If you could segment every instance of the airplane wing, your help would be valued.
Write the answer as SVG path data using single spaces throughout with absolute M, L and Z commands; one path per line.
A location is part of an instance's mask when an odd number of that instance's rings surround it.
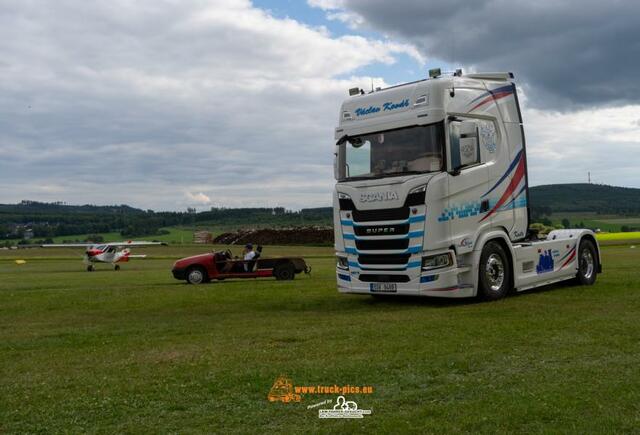
M 125 247 L 137 246 L 139 247 L 161 245 L 165 246 L 168 244 L 164 242 L 135 241 L 126 241 L 124 242 L 107 242 L 85 243 L 74 243 L 52 244 L 44 244 L 39 246 L 43 247 L 52 248 L 83 247 L 102 246 Z
M 97 244 L 87 243 L 64 243 L 62 244 L 46 244 L 40 245 L 40 247 L 49 248 L 63 248 L 72 247 L 70 248 L 79 247 L 90 247 L 95 245 Z
M 103 245 L 117 247 L 122 247 L 139 246 L 137 247 L 150 246 L 161 245 L 165 246 L 168 244 L 164 242 L 135 241 L 127 241 L 123 242 L 114 242 L 100 243 Z
M 145 258 L 148 256 L 144 254 L 130 254 L 126 257 L 131 258 Z

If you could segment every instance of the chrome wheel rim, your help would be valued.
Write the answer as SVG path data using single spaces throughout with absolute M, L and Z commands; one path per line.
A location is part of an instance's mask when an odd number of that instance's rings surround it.
M 498 255 L 494 253 L 489 256 L 485 265 L 485 274 L 486 280 L 489 285 L 489 288 L 493 291 L 499 291 L 504 283 L 505 273 L 504 264 L 502 258 Z
M 594 259 L 592 253 L 590 249 L 586 248 L 582 250 L 580 258 L 580 269 L 582 276 L 586 279 L 590 279 L 592 276 L 595 268 L 594 263 Z
M 199 270 L 194 270 L 189 273 L 189 282 L 194 283 L 192 284 L 197 284 L 201 283 L 203 279 L 203 275 L 201 271 Z

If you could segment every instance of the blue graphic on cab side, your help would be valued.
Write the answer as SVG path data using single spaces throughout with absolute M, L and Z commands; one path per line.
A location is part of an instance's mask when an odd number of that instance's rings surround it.
M 554 261 L 552 251 L 551 249 L 544 251 L 540 253 L 538 265 L 536 266 L 536 270 L 537 274 L 540 274 L 554 271 Z
M 455 219 L 456 218 L 465 218 L 471 216 L 477 216 L 480 212 L 481 202 L 471 202 L 459 205 L 455 205 L 450 208 L 445 208 L 441 214 L 438 218 L 438 222 L 443 222 Z

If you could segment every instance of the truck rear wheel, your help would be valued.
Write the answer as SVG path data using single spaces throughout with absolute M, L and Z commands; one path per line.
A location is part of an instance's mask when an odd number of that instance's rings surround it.
M 203 283 L 206 281 L 206 273 L 204 269 L 200 267 L 193 267 L 188 270 L 186 275 L 186 279 L 189 284 L 193 284 L 195 285 Z
M 502 245 L 495 241 L 489 241 L 483 248 L 480 261 L 478 295 L 485 300 L 497 300 L 506 296 L 509 290 L 510 284 L 510 266 L 509 259 Z
M 592 241 L 588 239 L 583 239 L 580 243 L 578 251 L 577 262 L 578 260 L 578 271 L 576 275 L 576 278 L 579 284 L 584 285 L 591 285 L 595 283 L 597 274 L 597 255 L 595 247 Z
M 277 280 L 293 280 L 295 277 L 295 269 L 294 265 L 290 262 L 282 263 L 277 265 L 274 269 L 273 274 Z

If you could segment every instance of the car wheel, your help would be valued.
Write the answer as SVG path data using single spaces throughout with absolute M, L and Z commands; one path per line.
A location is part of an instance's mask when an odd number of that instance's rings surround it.
M 191 267 L 187 272 L 186 278 L 188 283 L 196 285 L 206 282 L 206 277 L 204 269 L 200 267 Z
M 485 300 L 497 300 L 506 296 L 510 287 L 510 265 L 508 257 L 504 249 L 498 242 L 490 241 L 483 248 L 480 261 L 479 282 L 478 295 Z
M 293 280 L 295 277 L 295 268 L 293 264 L 289 262 L 283 263 L 277 265 L 274 269 L 273 273 L 277 280 Z
M 595 283 L 597 274 L 598 259 L 595 247 L 592 241 L 588 239 L 583 239 L 580 243 L 578 251 L 578 255 L 577 259 L 578 263 L 578 271 L 576 275 L 577 281 L 582 285 L 591 285 Z

